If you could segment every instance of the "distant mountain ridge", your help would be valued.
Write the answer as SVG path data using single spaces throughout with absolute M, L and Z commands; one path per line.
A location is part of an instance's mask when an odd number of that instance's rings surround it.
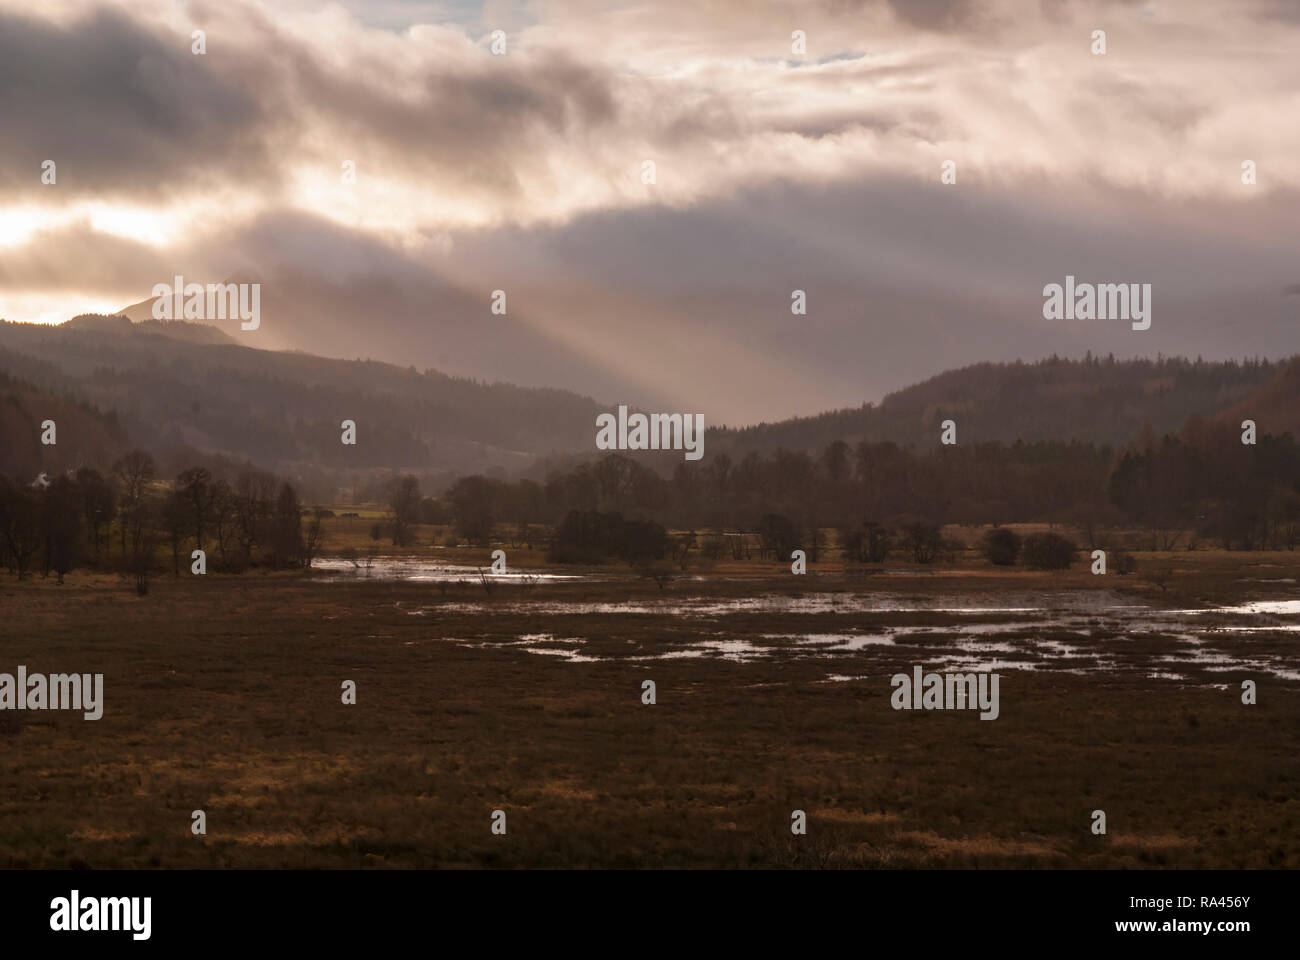
M 124 311 L 114 315 L 94 314 L 83 314 L 72 318 L 59 326 L 69 329 L 79 329 L 130 335 L 156 335 L 192 343 L 221 344 L 235 344 L 235 340 L 214 326 L 198 322 L 155 320 L 146 314 L 145 319 L 134 319 Z M 146 306 L 153 301 L 145 301 Z
M 1214 419 L 1227 410 L 1249 409 L 1252 397 L 1269 396 L 1268 390 L 1300 399 L 1300 367 L 1295 362 L 1190 360 L 1179 358 L 1124 360 L 1089 357 L 1077 361 L 1053 357 L 1036 363 L 982 363 L 946 372 L 884 397 L 880 404 L 827 412 L 821 415 L 735 429 L 710 430 L 707 449 L 741 453 L 753 450 L 768 452 L 779 447 L 817 452 L 836 439 L 850 443 L 887 441 L 920 448 L 938 444 L 943 420 L 954 420 L 959 443 L 1077 441 L 1122 448 L 1148 425 L 1159 435 L 1178 430 L 1193 415 Z M 1293 405 L 1289 416 L 1269 421 L 1280 429 L 1260 431 L 1280 433 L 1300 419 Z M 1284 374 L 1294 381 L 1289 393 L 1272 383 Z
M 591 449 L 597 405 L 592 399 L 561 390 L 484 383 L 370 361 L 329 359 L 302 353 L 254 349 L 229 342 L 219 330 L 192 323 L 132 323 L 126 318 L 89 316 L 55 326 L 0 322 L 0 371 L 51 397 L 68 396 L 112 413 L 131 442 L 154 451 L 181 448 L 252 463 L 292 476 L 312 474 L 343 478 L 359 471 L 408 471 L 427 476 L 520 470 L 542 455 Z M 343 420 L 357 423 L 357 444 L 346 447 L 340 440 Z M 0 443 L 20 440 L 0 435 Z
M 0 374 L 5 374 L 10 403 L 0 421 L 0 439 L 21 469 L 73 466 L 138 445 L 156 452 L 180 450 L 254 464 L 298 478 L 315 477 L 323 490 L 357 482 L 358 475 L 410 472 L 439 481 L 473 473 L 527 474 L 544 481 L 547 469 L 595 458 L 596 415 L 616 408 L 566 390 L 486 383 L 372 361 L 330 359 L 303 353 L 248 348 L 205 323 L 133 321 L 123 315 L 84 315 L 55 327 L 0 322 Z M 1034 363 L 979 364 L 943 373 L 888 396 L 880 403 L 745 428 L 709 427 L 704 458 L 724 453 L 736 459 L 781 448 L 818 455 L 832 442 L 888 441 L 921 449 L 938 443 L 942 421 L 954 420 L 959 444 L 1076 441 L 1121 449 L 1149 427 L 1158 435 L 1179 430 L 1189 418 L 1257 420 L 1260 434 L 1300 433 L 1300 358 L 1273 361 L 1120 360 L 1090 357 L 1078 361 L 1054 357 Z M 63 410 L 58 449 L 33 446 L 46 410 Z M 631 453 L 667 472 L 681 463 L 680 453 Z M 343 420 L 357 423 L 357 445 L 339 442 Z

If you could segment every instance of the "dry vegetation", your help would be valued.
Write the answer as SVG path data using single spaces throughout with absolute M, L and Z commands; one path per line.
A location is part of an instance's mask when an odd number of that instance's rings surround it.
M 876 614 L 748 614 L 720 622 L 654 614 L 529 612 L 520 587 L 326 581 L 300 574 L 163 578 L 141 599 L 111 576 L 73 573 L 63 587 L 41 579 L 1 585 L 3 669 L 104 672 L 107 709 L 98 723 L 67 713 L 24 713 L 0 729 L 0 865 L 33 867 L 680 866 L 1127 866 L 1282 867 L 1300 864 L 1300 683 L 1263 682 L 1258 706 L 1241 706 L 1233 673 L 1204 674 L 1180 684 L 1128 673 L 1110 676 L 1015 672 L 1004 676 L 1001 718 L 989 723 L 967 712 L 909 713 L 889 709 L 888 673 L 920 661 L 906 648 L 876 659 L 824 661 L 778 649 L 758 663 L 704 658 L 628 659 L 682 649 L 702 634 L 753 637 L 782 630 L 863 629 L 900 619 Z M 934 596 L 954 587 L 996 594 L 1009 588 L 1096 589 L 1082 566 L 1066 574 L 1030 574 L 963 562 L 931 574 L 853 583 L 827 569 L 798 581 L 798 592 L 885 590 L 892 595 Z M 1243 579 L 1287 579 L 1300 572 L 1294 555 L 1206 553 L 1175 555 L 1168 590 L 1127 577 L 1131 592 L 1175 604 L 1230 591 L 1288 595 Z M 672 583 L 666 592 L 619 569 L 610 582 L 543 584 L 526 599 L 613 602 L 797 591 L 768 564 L 718 571 L 734 579 Z M 525 651 L 519 636 L 585 637 L 584 653 L 609 658 L 581 663 Z M 508 836 L 491 836 L 488 818 L 497 807 L 508 813 Z M 1089 813 L 1107 810 L 1109 836 L 1090 835 Z M 810 815 L 806 838 L 788 830 L 793 808 Z M 189 834 L 193 809 L 207 811 L 209 836 Z M 344 678 L 358 682 L 358 705 L 339 703 Z M 658 704 L 640 704 L 641 681 L 658 683 Z M 1163 648 L 1159 637 L 1137 642 L 1137 653 Z M 866 680 L 825 682 L 829 669 Z

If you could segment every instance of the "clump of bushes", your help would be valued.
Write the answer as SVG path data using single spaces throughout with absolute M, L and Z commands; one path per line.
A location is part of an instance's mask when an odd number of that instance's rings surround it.
M 863 521 L 859 528 L 845 527 L 840 533 L 840 541 L 846 560 L 859 563 L 884 563 L 893 545 L 890 531 L 882 525 L 873 521 Z
M 981 540 L 979 545 L 980 553 L 995 565 L 1007 566 L 1014 565 L 1020 557 L 1022 546 L 1022 538 L 1008 527 L 997 527 L 988 531 Z
M 903 544 L 911 556 L 913 562 L 919 564 L 931 564 L 940 554 L 943 547 L 943 540 L 940 527 L 934 524 L 918 521 L 906 525 L 902 531 Z
M 1033 534 L 1024 538 L 1021 547 L 1021 556 L 1026 567 L 1038 570 L 1057 570 L 1069 568 L 1076 558 L 1077 548 L 1073 542 L 1062 536 L 1050 532 Z
M 550 562 L 600 564 L 612 558 L 626 560 L 635 566 L 662 559 L 669 546 L 669 538 L 663 527 L 651 521 L 627 519 L 617 512 L 574 511 L 567 515 L 555 532 L 548 551 Z
M 1120 549 L 1114 552 L 1113 559 L 1113 568 L 1115 572 L 1121 575 L 1126 575 L 1134 573 L 1137 568 L 1137 563 L 1136 558 L 1126 550 Z

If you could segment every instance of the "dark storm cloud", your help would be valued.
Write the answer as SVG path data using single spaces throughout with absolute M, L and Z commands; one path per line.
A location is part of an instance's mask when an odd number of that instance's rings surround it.
M 977 28 L 997 5 L 983 0 L 822 0 L 819 8 L 837 17 L 870 12 L 885 12 L 900 25 L 912 29 L 940 32 L 961 32 Z
M 385 167 L 434 172 L 446 179 L 475 182 L 509 194 L 517 191 L 516 165 L 538 158 L 552 141 L 599 130 L 617 119 L 618 110 L 602 76 L 562 55 L 547 53 L 532 58 L 526 66 L 514 62 L 470 72 L 453 69 L 424 72 L 413 79 L 421 95 L 414 101 L 340 75 L 315 62 L 306 50 L 294 53 L 294 73 L 303 97 L 300 109 L 312 112 L 317 119 L 353 138 L 359 153 L 371 151 L 383 154 Z
M 222 75 L 211 60 L 191 54 L 189 38 L 150 29 L 115 10 L 104 10 L 64 26 L 0 11 L 0 124 L 5 142 L 0 154 L 0 190 L 9 195 L 39 188 L 42 161 L 54 159 L 58 169 L 58 194 L 48 193 L 41 199 L 52 203 L 72 193 L 154 195 L 170 188 L 192 187 L 212 171 L 225 168 L 227 174 L 273 175 L 274 168 L 256 131 L 266 120 L 263 107 L 239 75 Z
M 0 11 L 0 100 L 7 147 L 0 156 L 0 197 L 23 199 L 37 189 L 43 160 L 58 164 L 59 192 L 41 195 L 42 203 L 60 203 L 87 196 L 143 200 L 230 183 L 252 195 L 276 193 L 294 164 L 311 161 L 322 137 L 347 147 L 346 157 L 371 159 L 370 172 L 436 176 L 443 186 L 470 184 L 511 196 L 518 191 L 518 167 L 544 164 L 548 150 L 558 142 L 603 136 L 606 129 L 625 120 L 608 72 L 555 49 L 519 50 L 504 58 L 482 52 L 445 61 L 432 52 L 397 65 L 363 46 L 354 52 L 347 71 L 254 7 L 195 5 L 191 11 L 208 34 L 208 53 L 195 56 L 188 34 L 133 20 L 121 11 L 103 11 L 65 25 Z M 716 99 L 683 109 L 666 102 L 636 122 L 639 135 L 671 144 L 724 135 L 738 126 L 728 106 Z M 636 98 L 651 99 L 656 91 L 645 81 L 625 77 L 620 85 Z
M 889 7 L 899 19 L 913 26 L 929 29 L 944 28 L 958 28 L 967 22 L 975 12 L 975 4 L 969 0 L 889 0 Z

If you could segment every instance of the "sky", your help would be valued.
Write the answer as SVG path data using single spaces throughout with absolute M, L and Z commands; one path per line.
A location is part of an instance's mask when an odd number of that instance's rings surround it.
M 888 392 L 967 363 L 1114 352 L 1117 356 L 1281 357 L 1299 352 L 1300 4 L 1281 0 L 1074 3 L 1069 0 L 891 0 L 566 2 L 103 2 L 0 0 L 0 318 L 47 323 L 127 307 L 170 280 L 261 282 L 263 322 L 255 332 L 225 327 L 248 346 L 385 360 L 464 376 L 578 390 L 608 403 L 705 414 L 709 423 L 745 424 L 877 401 Z M 1152 284 L 1151 329 L 1135 332 L 1124 319 L 1043 319 L 1044 286 L 1070 275 L 1080 282 Z M 490 312 L 494 290 L 506 292 L 506 316 Z M 792 291 L 805 291 L 807 314 L 792 314 Z M 193 30 L 204 30 L 205 53 L 193 53 Z M 55 183 L 41 182 L 45 161 L 55 161 Z

